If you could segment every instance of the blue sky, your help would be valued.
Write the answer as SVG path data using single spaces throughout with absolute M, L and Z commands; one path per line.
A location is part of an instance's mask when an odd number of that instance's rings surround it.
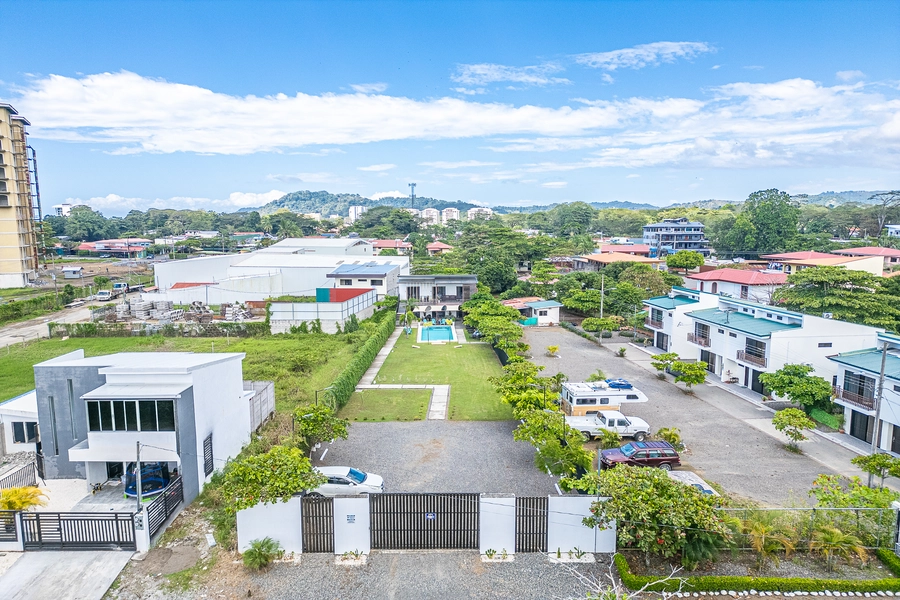
M 408 191 L 407 182 L 416 181 L 418 195 L 490 205 L 625 200 L 657 204 L 713 198 L 742 199 L 755 190 L 775 187 L 795 193 L 900 187 L 900 3 L 896 2 L 315 2 L 16 2 L 0 1 L 0 20 L 15 16 L 22 46 L 0 62 L 0 101 L 11 103 L 32 122 L 31 143 L 38 151 L 43 202 L 47 206 L 67 201 L 85 202 L 109 215 L 150 207 L 231 209 L 261 205 L 285 192 L 303 189 L 358 193 L 368 197 Z

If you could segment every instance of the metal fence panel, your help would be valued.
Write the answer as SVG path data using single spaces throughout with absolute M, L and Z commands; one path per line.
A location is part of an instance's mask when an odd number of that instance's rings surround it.
M 31 462 L 3 476 L 0 480 L 0 489 L 6 489 L 16 487 L 37 486 L 37 475 L 35 463 Z
M 180 475 L 170 482 L 163 492 L 146 507 L 147 521 L 151 538 L 156 534 L 169 517 L 176 509 L 179 504 L 183 502 L 183 482 Z
M 378 549 L 478 549 L 479 535 L 479 494 L 419 494 L 409 493 L 405 494 L 374 494 L 370 496 L 371 536 L 371 548 Z
M 136 550 L 133 513 L 35 513 L 22 513 L 22 522 L 24 537 L 24 546 L 26 550 L 94 550 L 111 549 Z
M 2 510 L 0 513 L 0 543 L 14 543 L 19 541 L 18 526 L 17 528 L 16 515 L 17 511 Z
M 548 496 L 541 497 L 516 497 L 516 552 L 547 552 L 548 538 Z
M 303 552 L 313 552 L 334 553 L 334 511 L 332 498 L 304 496 L 302 500 L 301 512 L 302 522 L 302 536 Z

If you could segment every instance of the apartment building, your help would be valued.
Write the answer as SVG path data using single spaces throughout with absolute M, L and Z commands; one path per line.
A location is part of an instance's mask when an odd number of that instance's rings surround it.
M 647 313 L 644 328 L 653 340 L 656 348 L 661 352 L 673 352 L 685 357 L 696 354 L 696 350 L 688 341 L 688 332 L 693 330 L 693 322 L 686 314 L 691 311 L 716 307 L 719 299 L 715 294 L 705 293 L 683 287 L 673 287 L 668 295 L 650 298 L 644 301 L 644 309 Z
M 369 208 L 365 206 L 349 206 L 349 222 L 352 223 L 358 220 Z
M 467 211 L 467 219 L 470 220 L 479 219 L 477 218 L 489 219 L 493 214 L 492 209 L 483 207 L 475 207 Z
M 34 152 L 28 148 L 26 126 L 30 126 L 30 122 L 19 114 L 11 105 L 0 103 L 0 288 L 23 287 L 36 278 L 38 266 L 37 237 L 34 224 L 35 217 L 41 216 L 35 211 L 33 191 L 36 196 L 37 184 L 36 177 L 29 164 L 29 152 Z
M 460 211 L 455 208 L 446 208 L 441 211 L 442 224 L 447 225 L 451 221 L 456 221 L 460 220 Z
M 663 256 L 683 250 L 687 250 L 699 252 L 704 256 L 709 256 L 710 252 L 709 245 L 709 240 L 705 238 L 703 223 L 690 221 L 685 217 L 666 219 L 660 222 L 643 226 L 643 243 L 651 248 L 651 256 Z

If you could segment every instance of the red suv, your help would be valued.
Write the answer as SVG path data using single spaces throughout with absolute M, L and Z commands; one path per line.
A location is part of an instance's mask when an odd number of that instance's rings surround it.
M 620 448 L 603 450 L 601 454 L 600 463 L 601 468 L 608 468 L 620 464 L 625 464 L 636 466 L 659 467 L 667 471 L 676 466 L 680 466 L 680 459 L 678 454 L 671 444 L 661 441 L 653 441 L 649 442 L 632 442 L 624 445 Z

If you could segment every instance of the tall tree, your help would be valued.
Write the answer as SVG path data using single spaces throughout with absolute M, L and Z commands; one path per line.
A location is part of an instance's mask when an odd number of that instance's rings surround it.
M 874 235 L 879 235 L 889 217 L 900 204 L 900 191 L 896 190 L 874 194 L 868 198 L 875 202 L 875 211 L 878 227 L 878 232 Z
M 829 313 L 836 319 L 886 328 L 892 331 L 897 330 L 900 311 L 897 307 L 897 298 L 886 294 L 883 289 L 883 279 L 863 271 L 848 270 L 838 266 L 824 266 L 805 269 L 789 276 L 787 281 L 788 285 L 777 290 L 774 296 L 774 302 L 792 310 L 817 315 Z
M 666 265 L 668 269 L 681 270 L 685 275 L 688 270 L 696 268 L 704 264 L 704 258 L 702 254 L 698 252 L 687 250 L 680 250 L 666 257 Z
M 766 387 L 782 397 L 788 398 L 792 403 L 800 404 L 807 413 L 815 407 L 826 408 L 831 404 L 832 386 L 826 379 L 809 374 L 814 370 L 812 366 L 801 364 L 788 364 L 773 373 L 762 373 L 758 379 Z
M 753 192 L 744 204 L 743 211 L 755 229 L 756 250 L 763 253 L 782 251 L 790 240 L 797 234 L 800 211 L 796 203 L 792 201 L 789 194 L 775 189 Z

